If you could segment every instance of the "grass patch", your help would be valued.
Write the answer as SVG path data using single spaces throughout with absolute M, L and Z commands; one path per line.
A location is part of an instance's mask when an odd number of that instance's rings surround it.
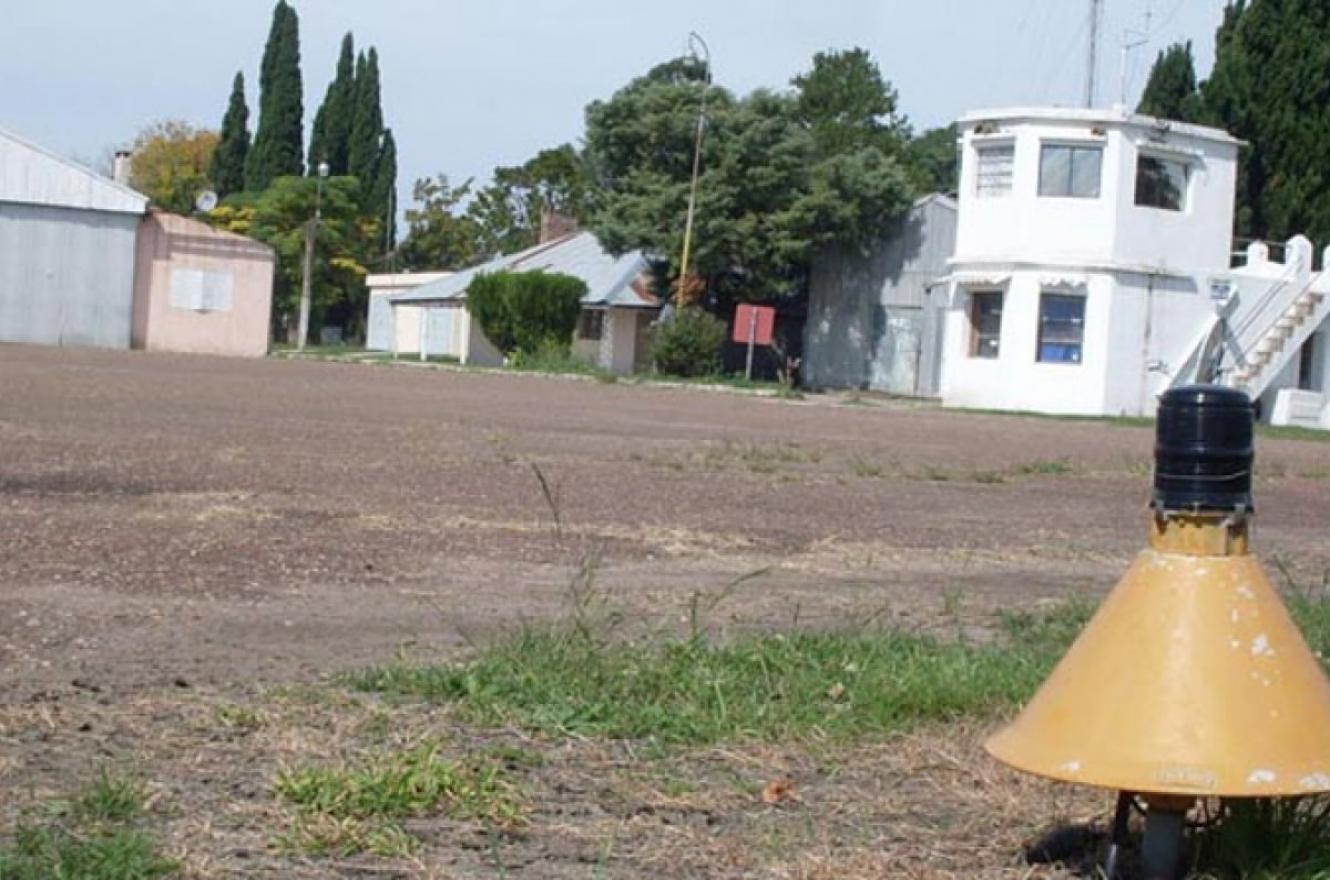
M 1244 880 L 1327 880 L 1330 876 L 1330 798 L 1304 798 L 1232 800 L 1224 803 L 1216 823 L 1197 834 L 1194 839 L 1196 871 L 1199 876 L 1217 878 L 1240 878 Z
M 891 630 L 871 633 L 817 632 L 758 636 L 719 646 L 700 638 L 657 644 L 608 643 L 567 630 L 530 630 L 489 647 L 468 664 L 436 666 L 391 665 L 351 676 L 350 683 L 364 690 L 456 703 L 464 714 L 481 723 L 518 725 L 550 734 L 653 740 L 665 744 L 692 745 L 731 741 L 844 741 L 902 730 L 921 723 L 990 713 L 1016 705 L 1033 693 L 1084 622 L 1089 610 L 1079 604 L 1043 614 L 1004 617 L 1002 637 L 986 645 Z
M 508 365 L 510 369 L 521 372 L 531 372 L 588 376 L 608 384 L 617 383 L 618 375 L 564 349 L 546 346 L 533 353 L 518 352 L 510 360 Z
M 396 820 L 439 813 L 455 818 L 480 819 L 497 825 L 514 825 L 522 818 L 515 790 L 498 764 L 490 760 L 463 762 L 444 759 L 436 742 L 426 741 L 412 748 L 356 763 L 333 766 L 309 765 L 282 769 L 274 782 L 274 794 L 298 811 L 290 831 L 277 840 L 280 848 L 318 855 L 349 855 L 364 851 L 387 856 L 402 856 L 412 851 L 416 843 Z
M 69 799 L 51 802 L 43 813 L 45 821 L 36 824 L 22 819 L 10 843 L 0 847 L 0 880 L 149 880 L 174 874 L 179 866 L 159 854 L 153 837 L 132 826 L 146 811 L 146 795 L 140 783 L 102 768 L 95 779 Z
M 171 876 L 178 866 L 157 854 L 155 842 L 147 835 L 136 830 L 121 829 L 103 833 L 83 832 L 61 826 L 19 827 L 12 845 L 0 850 L 0 878 L 7 880 L 143 880 Z

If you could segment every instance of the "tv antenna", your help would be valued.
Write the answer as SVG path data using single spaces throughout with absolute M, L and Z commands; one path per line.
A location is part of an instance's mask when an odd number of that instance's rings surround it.
M 1144 27 L 1139 30 L 1131 28 L 1124 28 L 1121 50 L 1120 67 L 1120 102 L 1123 107 L 1127 107 L 1128 76 L 1127 72 L 1129 52 L 1150 42 L 1151 10 L 1147 7 L 1144 17 Z

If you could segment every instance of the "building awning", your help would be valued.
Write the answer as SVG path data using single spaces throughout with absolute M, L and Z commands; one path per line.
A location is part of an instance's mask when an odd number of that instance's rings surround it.
M 1005 286 L 1010 280 L 1011 276 L 1008 272 L 973 270 L 965 270 L 952 273 L 943 280 L 951 281 L 959 286 L 970 287 L 989 286 Z

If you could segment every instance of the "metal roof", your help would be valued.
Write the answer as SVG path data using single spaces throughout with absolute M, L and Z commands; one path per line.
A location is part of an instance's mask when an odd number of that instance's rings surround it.
M 145 214 L 148 202 L 147 197 L 73 162 L 0 129 L 0 201 L 54 207 L 133 214 Z
M 584 306 L 653 307 L 660 305 L 656 299 L 635 289 L 634 283 L 649 270 L 649 264 L 640 252 L 632 252 L 616 257 L 608 253 L 591 232 L 580 232 L 568 235 L 514 254 L 506 255 L 402 293 L 388 296 L 390 303 L 437 302 L 462 302 L 472 280 L 479 275 L 499 271 L 522 271 L 541 270 L 573 276 L 586 283 L 588 292 L 582 301 Z

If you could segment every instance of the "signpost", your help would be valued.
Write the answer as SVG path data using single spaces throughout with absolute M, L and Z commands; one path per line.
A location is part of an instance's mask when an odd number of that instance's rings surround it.
M 736 309 L 732 338 L 734 342 L 747 345 L 745 378 L 751 380 L 754 351 L 756 345 L 768 346 L 772 345 L 775 316 L 774 307 L 748 304 L 739 304 Z

